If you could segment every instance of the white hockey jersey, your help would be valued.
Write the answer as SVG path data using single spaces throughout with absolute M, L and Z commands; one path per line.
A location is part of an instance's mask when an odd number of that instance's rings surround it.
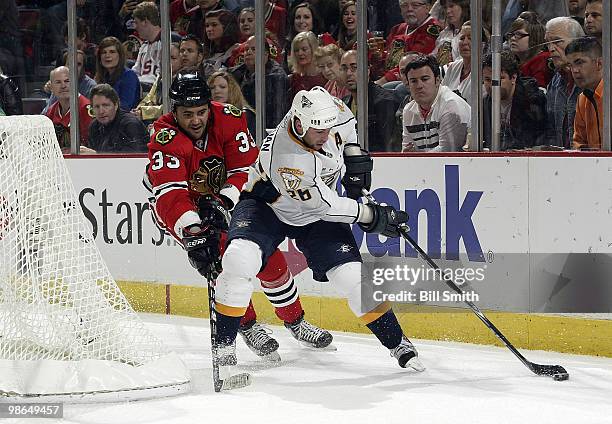
M 144 41 L 139 50 L 137 58 L 132 70 L 138 75 L 140 82 L 150 84 L 152 85 L 155 81 L 161 70 L 161 39 L 159 37 L 154 42 Z
M 281 221 L 290 225 L 303 226 L 319 220 L 349 223 L 353 223 L 358 219 L 359 207 L 355 200 L 339 196 L 336 189 L 337 182 L 340 177 L 344 163 L 343 152 L 345 143 L 357 143 L 356 122 L 354 115 L 342 101 L 335 99 L 340 111 L 337 124 L 331 129 L 328 140 L 319 151 L 312 150 L 302 143 L 291 129 L 291 112 L 289 112 L 273 132 L 269 134 L 262 144 L 257 162 L 251 169 L 246 187 L 247 192 L 259 179 L 270 180 L 281 196 L 270 206 Z

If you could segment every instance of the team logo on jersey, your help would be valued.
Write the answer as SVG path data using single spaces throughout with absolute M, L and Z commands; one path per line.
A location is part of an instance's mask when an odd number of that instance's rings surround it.
M 289 190 L 295 190 L 299 187 L 301 183 L 301 178 L 304 174 L 303 170 L 298 169 L 282 167 L 278 169 L 278 171 L 283 179 L 283 181 L 288 191 Z
M 337 248 L 337 252 L 346 253 L 350 252 L 352 250 L 352 246 L 351 246 L 347 244 L 342 244 L 338 250 Z
M 219 192 L 226 182 L 227 176 L 225 164 L 222 158 L 217 156 L 211 156 L 200 161 L 200 166 L 189 181 L 189 188 L 192 190 L 201 194 L 218 194 Z
M 301 107 L 304 108 L 310 108 L 313 104 L 304 94 L 301 99 Z
M 246 220 L 235 221 L 237 222 L 235 224 L 237 228 L 245 228 L 249 226 L 250 225 L 250 221 Z
M 172 129 L 168 129 L 164 128 L 157 133 L 155 137 L 155 141 L 160 144 L 164 145 L 170 142 L 177 135 L 176 131 Z
M 438 37 L 440 33 L 441 27 L 435 24 L 434 24 L 427 26 L 427 33 L 432 36 L 437 38 Z
M 242 115 L 242 111 L 235 106 L 230 104 L 226 104 L 224 107 L 223 112 L 226 114 L 233 115 L 231 116 L 239 117 Z
M 94 118 L 95 118 L 95 114 L 92 106 L 90 105 L 92 104 L 87 104 L 86 107 L 86 111 L 89 117 Z

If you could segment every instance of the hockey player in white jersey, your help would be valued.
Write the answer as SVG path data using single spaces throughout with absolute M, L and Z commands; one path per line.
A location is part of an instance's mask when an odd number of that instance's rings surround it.
M 366 205 L 357 202 L 363 188 L 369 189 L 372 160 L 356 143 L 355 119 L 348 107 L 319 86 L 307 91 L 299 91 L 293 101 L 291 109 L 275 130 L 264 140 L 256 163 L 250 171 L 249 179 L 233 214 L 228 235 L 228 245 L 222 261 L 223 270 L 216 283 L 217 339 L 221 364 L 229 365 L 236 364 L 235 341 L 240 319 L 248 304 L 256 275 L 279 244 L 287 237 L 294 239 L 299 249 L 304 253 L 315 280 L 329 281 L 347 298 L 351 310 L 360 318 L 397 360 L 400 366 L 422 370 L 416 349 L 404 335 L 395 315 L 388 304 L 379 304 L 369 310 L 361 311 L 361 257 L 349 224 L 357 222 L 364 231 L 398 238 L 398 226 L 408 220 L 407 214 L 390 206 Z M 349 197 L 340 197 L 335 188 L 346 161 L 346 172 L 342 181 Z

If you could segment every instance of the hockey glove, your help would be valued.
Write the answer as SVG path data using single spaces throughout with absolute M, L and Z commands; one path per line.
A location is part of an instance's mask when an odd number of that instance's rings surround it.
M 227 231 L 229 227 L 230 217 L 228 210 L 228 208 L 221 198 L 216 197 L 209 195 L 201 196 L 198 202 L 198 213 L 203 224 L 211 226 L 218 232 Z
M 408 215 L 405 211 L 397 210 L 391 206 L 386 206 L 369 204 L 364 206 L 371 208 L 374 217 L 370 223 L 359 223 L 360 228 L 364 231 L 370 233 L 376 233 L 381 234 L 387 237 L 400 237 L 398 226 L 408 221 Z
M 362 149 L 358 144 L 350 143 L 345 146 L 344 153 L 344 160 L 346 171 L 341 181 L 346 191 L 348 197 L 356 200 L 362 196 L 363 187 L 369 191 L 371 184 L 371 172 L 373 168 L 373 161 L 368 152 Z
M 220 244 L 220 231 L 217 231 L 213 226 L 202 223 L 188 225 L 183 230 L 183 237 L 182 239 L 184 247 L 187 252 L 190 263 L 200 274 L 210 280 L 216 278 L 221 271 Z

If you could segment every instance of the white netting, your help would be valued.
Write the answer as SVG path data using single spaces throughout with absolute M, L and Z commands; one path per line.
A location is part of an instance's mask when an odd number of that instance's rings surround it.
M 51 121 L 42 116 L 0 117 L 0 393 L 39 394 L 75 392 L 82 393 L 113 390 L 131 390 L 157 386 L 184 384 L 189 380 L 188 372 L 176 357 L 168 352 L 157 338 L 146 329 L 116 285 L 97 248 L 78 203 L 69 174 L 57 142 Z M 67 365 L 73 371 L 95 361 L 93 368 L 98 373 L 105 363 L 112 369 L 124 367 L 129 375 L 127 383 L 118 382 L 115 375 L 112 382 L 100 382 L 105 376 L 72 376 L 58 386 L 45 382 L 39 387 L 35 373 L 29 376 L 27 368 L 49 370 L 54 374 Z M 163 379 L 171 381 L 160 381 L 151 367 L 157 361 L 164 361 Z M 141 383 L 132 375 L 147 369 Z M 168 377 L 168 368 L 174 367 L 177 375 Z M 114 163 L 109 159 L 109 173 Z M 82 387 L 80 380 L 87 380 Z

